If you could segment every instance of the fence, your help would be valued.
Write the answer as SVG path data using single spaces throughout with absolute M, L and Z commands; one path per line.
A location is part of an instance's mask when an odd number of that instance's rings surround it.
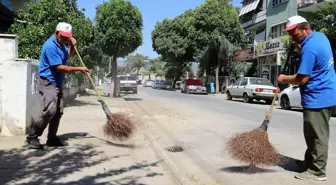
M 25 59 L 17 59 L 18 55 L 17 39 L 15 35 L 0 35 L 0 136 L 25 135 L 32 122 L 36 117 L 40 110 L 41 101 L 38 95 L 37 87 L 38 61 Z M 80 85 L 74 81 L 73 82 L 64 87 L 64 98 L 68 100 L 73 99 L 77 94 L 89 87 L 87 81 Z

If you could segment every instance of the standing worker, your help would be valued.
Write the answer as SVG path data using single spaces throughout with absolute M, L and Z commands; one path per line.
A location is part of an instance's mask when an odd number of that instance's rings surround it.
M 28 144 L 33 148 L 38 149 L 44 149 L 37 137 L 41 136 L 49 122 L 48 138 L 46 144 L 49 146 L 66 146 L 67 144 L 59 139 L 56 135 L 61 117 L 63 114 L 63 95 L 62 88 L 66 72 L 67 73 L 75 72 L 79 71 L 85 74 L 89 71 L 86 67 L 75 67 L 67 66 L 67 57 L 72 55 L 76 41 L 72 36 L 72 25 L 62 22 L 57 25 L 55 33 L 45 42 L 42 48 L 39 67 L 39 76 L 38 80 L 39 92 L 41 99 L 41 110 L 37 118 L 32 125 L 29 134 L 27 135 L 26 142 Z M 70 42 L 70 47 L 65 46 Z
M 295 176 L 295 178 L 306 180 L 313 180 L 324 181 L 327 179 L 326 170 L 328 155 L 329 131 L 329 121 L 334 108 L 336 104 L 336 78 L 334 64 L 333 54 L 329 40 L 323 33 L 313 31 L 306 19 L 300 16 L 294 16 L 287 19 L 286 30 L 293 41 L 301 47 L 298 70 L 296 75 L 279 75 L 278 79 L 278 83 L 287 84 L 294 84 L 299 85 L 301 96 L 301 104 L 303 107 L 303 130 L 307 148 L 305 154 L 304 161 L 297 161 L 296 163 L 303 172 Z

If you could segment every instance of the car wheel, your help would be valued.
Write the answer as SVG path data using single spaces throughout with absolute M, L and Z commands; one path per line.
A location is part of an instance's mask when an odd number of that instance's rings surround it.
M 282 97 L 281 95 L 280 101 L 280 105 L 282 109 L 290 110 L 289 109 L 291 108 L 289 99 L 287 95 L 283 95 Z
M 243 96 L 244 102 L 247 103 L 251 103 L 252 102 L 252 98 L 249 97 L 247 93 L 244 93 Z
M 226 94 L 227 96 L 227 100 L 232 100 L 232 97 L 229 91 L 228 90 Z

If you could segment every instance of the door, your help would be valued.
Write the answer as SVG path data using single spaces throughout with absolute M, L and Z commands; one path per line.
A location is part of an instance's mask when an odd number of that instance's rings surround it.
M 298 85 L 294 85 L 293 84 L 291 93 L 290 102 L 291 106 L 300 107 L 301 107 L 301 98 L 300 89 Z
M 237 79 L 233 85 L 231 90 L 230 91 L 232 96 L 238 96 L 239 93 L 237 92 L 240 90 L 238 90 L 240 82 L 242 81 L 242 78 L 238 78 L 240 79 Z
M 274 86 L 276 86 L 277 79 L 278 75 L 278 66 L 276 65 L 272 65 L 271 68 L 270 79 L 269 79 Z
M 248 80 L 247 78 L 243 78 L 240 84 L 239 85 L 237 93 L 238 96 L 242 97 L 246 89 L 246 87 Z

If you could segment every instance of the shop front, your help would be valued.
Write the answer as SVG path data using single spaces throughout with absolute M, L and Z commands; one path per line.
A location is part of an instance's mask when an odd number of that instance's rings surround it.
M 273 85 L 276 85 L 277 78 L 281 71 L 283 65 L 285 64 L 286 60 L 287 54 L 285 46 L 286 42 L 288 39 L 288 37 L 278 37 L 280 38 L 270 39 L 272 40 L 263 41 L 258 43 L 258 61 L 259 71 L 260 77 L 270 80 Z

